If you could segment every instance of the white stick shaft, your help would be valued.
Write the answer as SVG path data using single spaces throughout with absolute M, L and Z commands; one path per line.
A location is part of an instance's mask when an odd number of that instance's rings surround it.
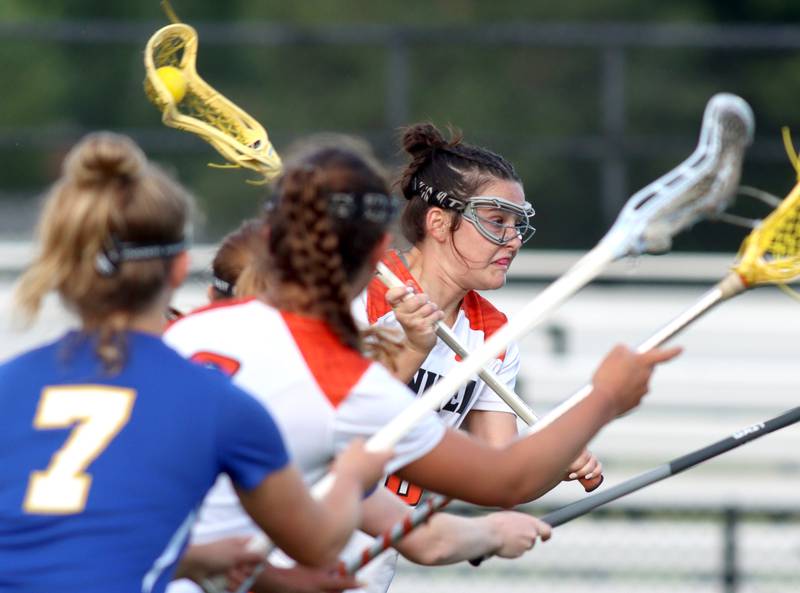
M 478 375 L 490 389 L 499 395 L 526 424 L 531 425 L 539 419 L 535 414 L 519 396 L 497 377 L 498 376 L 486 367 L 478 371 Z M 436 325 L 436 335 L 457 354 L 463 358 L 467 358 L 469 353 L 451 329 L 440 320 Z M 378 271 L 378 278 L 388 287 L 405 287 L 404 283 L 383 263 L 379 262 L 377 267 Z
M 489 361 L 501 353 L 509 343 L 523 335 L 543 320 L 568 298 L 592 279 L 614 259 L 614 253 L 602 243 L 584 256 L 563 276 L 549 286 L 518 313 L 511 323 L 507 323 L 469 356 L 454 367 L 452 371 L 438 382 L 367 441 L 367 448 L 374 451 L 390 449 L 418 422 L 431 411 L 436 410 Z
M 641 354 L 660 346 L 676 335 L 690 324 L 716 305 L 743 291 L 745 287 L 737 275 L 731 274 L 725 278 L 707 292 L 695 303 L 639 345 L 636 350 Z M 592 384 L 587 384 L 566 400 L 553 409 L 535 425 L 526 429 L 526 434 L 531 434 L 543 429 L 587 397 L 592 391 Z

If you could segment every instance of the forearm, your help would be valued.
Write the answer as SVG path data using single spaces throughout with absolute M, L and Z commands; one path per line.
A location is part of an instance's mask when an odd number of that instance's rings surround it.
M 330 566 L 338 560 L 339 553 L 349 540 L 353 532 L 361 522 L 361 488 L 354 479 L 346 478 L 337 478 L 332 488 L 319 502 L 316 517 L 310 518 L 309 523 L 314 526 L 310 531 L 315 535 L 307 541 L 307 545 L 317 549 L 318 560 L 314 562 L 300 561 L 308 566 L 319 567 Z
M 441 512 L 436 514 L 423 526 L 419 527 L 401 541 L 397 546 L 398 551 L 405 557 L 415 563 L 429 566 L 451 564 L 478 557 L 492 555 L 502 544 L 499 534 L 493 529 L 488 517 L 467 518 Z
M 616 412 L 609 398 L 596 393 L 582 401 L 551 424 L 533 435 L 519 439 L 508 448 L 508 461 L 517 460 L 517 468 L 506 466 L 505 470 L 513 474 L 510 479 L 516 482 L 511 488 L 512 495 L 511 506 L 536 499 L 560 483 L 566 470 L 603 426 L 614 418 Z M 519 472 L 520 465 L 525 471 Z M 527 458 L 531 463 L 524 463 Z
M 403 478 L 424 488 L 480 505 L 510 507 L 536 498 L 558 483 L 567 468 L 601 427 L 614 417 L 614 409 L 609 397 L 600 394 L 595 394 L 583 400 L 545 428 L 533 435 L 519 439 L 509 446 L 500 449 L 484 446 L 476 441 L 454 431 L 448 431 L 440 444 L 427 455 L 397 472 Z

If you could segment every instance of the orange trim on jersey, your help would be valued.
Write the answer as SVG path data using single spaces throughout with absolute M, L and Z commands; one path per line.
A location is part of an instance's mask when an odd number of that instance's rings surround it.
M 507 322 L 507 318 L 505 314 L 496 309 L 489 301 L 474 291 L 469 291 L 465 296 L 461 305 L 469 322 L 470 328 L 475 331 L 482 331 L 484 334 L 484 341 L 488 339 Z M 498 356 L 498 360 L 504 360 L 505 355 L 505 351 Z M 455 358 L 460 361 L 462 359 L 458 356 Z
M 508 321 L 506 315 L 499 311 L 486 299 L 474 291 L 469 291 L 462 301 L 461 306 L 473 331 L 483 331 L 485 341 Z M 388 290 L 382 282 L 375 277 L 368 286 L 367 301 L 367 312 L 369 323 L 374 324 L 382 317 L 391 311 L 391 306 L 386 302 L 385 295 Z M 404 282 L 411 281 L 418 292 L 424 292 L 403 261 L 398 252 L 393 250 L 387 252 L 382 262 Z M 498 356 L 498 360 L 504 360 L 505 351 Z M 456 360 L 460 361 L 461 357 L 456 354 Z
M 190 317 L 203 312 L 220 308 L 225 308 L 247 303 L 256 299 L 256 297 L 245 297 L 243 298 L 235 298 L 218 300 L 206 305 L 202 306 L 191 311 L 178 318 L 171 321 L 167 324 L 166 329 L 170 328 L 184 320 Z
M 324 321 L 287 312 L 281 311 L 282 316 L 316 382 L 334 407 L 338 406 L 346 397 L 371 364 L 369 360 L 356 351 L 344 345 Z
M 368 320 L 370 324 L 376 323 L 379 319 L 392 310 L 385 297 L 388 288 L 378 278 L 374 278 L 369 284 L 367 290 L 367 310 Z M 412 282 L 415 290 L 419 292 L 424 292 L 405 264 L 397 251 L 389 250 L 383 257 L 382 262 L 404 282 Z

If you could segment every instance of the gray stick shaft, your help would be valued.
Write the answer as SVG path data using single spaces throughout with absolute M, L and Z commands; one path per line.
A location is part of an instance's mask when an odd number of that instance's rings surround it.
M 601 492 L 578 501 L 556 510 L 542 517 L 542 520 L 554 527 L 558 526 L 587 513 L 600 506 L 624 496 L 670 476 L 671 474 L 669 465 L 665 464 L 633 478 L 614 487 L 605 489 Z
M 545 515 L 541 519 L 554 527 L 583 515 L 600 506 L 634 492 L 720 455 L 770 433 L 800 421 L 800 407 L 796 407 L 766 421 L 746 427 L 721 440 L 682 456 L 599 493 L 580 500 Z

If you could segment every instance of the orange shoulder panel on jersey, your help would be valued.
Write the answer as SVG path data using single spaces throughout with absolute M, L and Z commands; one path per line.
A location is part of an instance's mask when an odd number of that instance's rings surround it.
M 462 307 L 469 322 L 470 328 L 475 331 L 483 331 L 485 340 L 489 338 L 507 322 L 507 316 L 498 310 L 487 300 L 474 291 L 469 291 L 465 296 L 462 302 Z M 505 355 L 504 351 L 498 358 L 503 361 Z
M 359 353 L 345 346 L 331 330 L 324 321 L 287 312 L 281 312 L 282 317 L 287 326 L 315 380 L 330 402 L 335 408 L 343 401 L 372 363 Z
M 388 289 L 379 279 L 375 278 L 369 284 L 367 290 L 367 310 L 368 320 L 370 324 L 374 324 L 382 317 L 391 310 L 391 306 L 386 302 L 385 295 Z M 398 252 L 394 250 L 389 250 L 381 261 L 405 283 L 411 280 L 416 291 L 424 292 L 406 266 Z

